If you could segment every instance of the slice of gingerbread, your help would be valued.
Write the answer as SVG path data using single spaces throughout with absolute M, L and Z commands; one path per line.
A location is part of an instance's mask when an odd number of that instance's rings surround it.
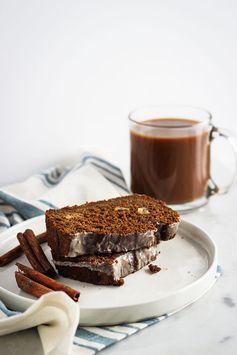
M 46 212 L 46 222 L 48 243 L 51 248 L 54 259 L 61 257 L 74 257 L 88 254 L 90 255 L 120 253 L 156 245 L 162 240 L 167 240 L 173 238 L 177 231 L 180 221 L 180 217 L 178 213 L 170 208 L 162 201 L 143 195 L 134 194 L 122 197 L 101 201 L 87 203 L 79 206 L 66 207 L 59 209 L 51 209 Z
M 142 268 L 146 265 L 155 260 L 158 254 L 158 246 L 156 245 L 149 248 L 143 248 L 136 250 L 125 252 L 123 253 L 107 255 L 81 256 L 74 258 L 59 258 L 58 260 L 54 260 L 55 265 L 61 275 L 65 277 L 75 279 L 84 282 L 92 283 L 93 284 L 121 286 L 124 282 L 123 277 L 135 272 Z

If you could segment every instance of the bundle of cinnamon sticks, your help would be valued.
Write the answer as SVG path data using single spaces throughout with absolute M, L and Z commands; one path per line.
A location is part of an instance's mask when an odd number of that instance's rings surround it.
M 23 251 L 20 244 L 6 253 L 0 256 L 0 267 L 6 266 L 7 265 L 19 257 L 23 254 Z M 46 231 L 37 236 L 36 237 L 40 244 L 41 244 L 47 241 Z
M 19 233 L 17 234 L 17 238 L 24 253 L 33 268 L 34 269 L 38 271 L 51 277 L 54 277 L 56 274 L 55 270 L 49 262 L 38 240 L 34 234 L 32 230 L 28 229 L 23 233 Z
M 36 237 L 32 230 L 28 229 L 23 233 L 18 233 L 17 238 L 20 244 L 8 252 L 0 256 L 0 267 L 5 266 L 24 253 L 33 269 L 20 263 L 15 263 L 18 267 L 18 271 L 15 272 L 15 277 L 19 288 L 28 293 L 38 298 L 46 293 L 54 291 L 63 291 L 76 302 L 79 300 L 80 292 L 67 286 L 63 283 L 52 279 L 57 275 L 55 270 L 48 260 L 40 244 L 48 240 L 45 232 L 37 236 Z

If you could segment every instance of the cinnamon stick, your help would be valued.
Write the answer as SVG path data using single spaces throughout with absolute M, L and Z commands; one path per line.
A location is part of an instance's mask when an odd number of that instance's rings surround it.
M 16 281 L 18 285 L 18 287 L 27 293 L 34 296 L 38 298 L 47 293 L 52 291 L 52 290 L 30 279 L 26 276 L 20 272 L 16 271 L 15 274 Z
M 25 255 L 32 266 L 35 269 L 39 270 L 40 272 L 44 272 L 44 270 L 42 266 L 40 264 L 38 260 L 39 259 L 36 259 L 32 250 L 28 242 L 23 233 L 18 233 L 17 236 L 17 238 Z
M 22 234 L 23 233 L 18 233 L 17 236 L 23 251 L 27 258 L 30 263 L 34 269 L 44 274 L 46 274 L 50 276 L 55 276 L 56 274 L 55 270 L 49 262 L 41 247 L 39 242 L 35 236 L 32 230 L 28 229 Z
M 34 233 L 31 229 L 27 229 L 24 233 L 24 235 L 32 249 L 36 258 L 40 263 L 44 271 L 43 273 L 47 274 L 48 276 L 52 277 L 56 275 L 56 273 L 53 267 L 48 260 L 41 246 Z
M 21 272 L 27 277 L 30 279 L 35 281 L 44 286 L 52 290 L 57 291 L 63 291 L 66 293 L 76 302 L 78 301 L 80 294 L 80 292 L 68 286 L 67 286 L 63 283 L 50 278 L 39 272 L 24 265 L 20 263 L 16 263 L 20 272 Z
M 17 246 L 10 250 L 6 253 L 0 256 L 0 267 L 2 267 L 8 264 L 23 254 L 23 251 L 20 245 Z M 44 232 L 36 236 L 40 244 L 45 242 L 47 241 L 47 237 L 46 232 Z

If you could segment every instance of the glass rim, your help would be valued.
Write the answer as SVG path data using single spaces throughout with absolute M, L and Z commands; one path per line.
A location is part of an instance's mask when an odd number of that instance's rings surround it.
M 157 105 L 150 105 L 138 107 L 133 110 L 129 112 L 128 117 L 129 121 L 135 123 L 135 124 L 144 126 L 149 127 L 158 128 L 179 129 L 186 129 L 190 127 L 196 128 L 207 124 L 210 124 L 212 120 L 212 116 L 211 112 L 204 108 L 196 106 L 181 104 L 161 104 Z M 141 110 L 146 109 L 158 109 L 160 108 L 168 108 L 191 109 L 201 111 L 207 115 L 207 118 L 204 119 L 194 124 L 188 124 L 184 126 L 177 126 L 173 127 L 168 125 L 167 126 L 163 125 L 147 123 L 146 121 L 139 121 L 139 120 L 132 117 L 135 113 Z M 160 118 L 164 118 L 161 115 Z M 178 117 L 181 118 L 183 117 Z

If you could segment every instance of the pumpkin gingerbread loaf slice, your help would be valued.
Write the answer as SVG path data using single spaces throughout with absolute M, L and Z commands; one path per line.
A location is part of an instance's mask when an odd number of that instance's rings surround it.
M 180 220 L 179 214 L 170 208 L 162 201 L 143 195 L 135 194 L 101 201 L 92 202 L 77 206 L 66 207 L 59 209 L 51 209 L 46 212 L 46 223 L 48 243 L 51 248 L 54 259 L 60 257 L 74 257 L 82 255 L 108 254 L 124 252 L 152 246 L 157 244 L 162 240 L 167 240 L 173 238 L 177 231 Z
M 96 255 L 93 256 L 89 255 L 72 258 L 59 258 L 58 260 L 54 260 L 55 265 L 59 272 L 62 276 L 93 284 L 121 286 L 124 282 L 123 277 L 135 272 L 142 268 L 146 265 L 155 260 L 158 254 L 158 246 L 154 245 L 149 248 L 143 248 L 118 254 Z

